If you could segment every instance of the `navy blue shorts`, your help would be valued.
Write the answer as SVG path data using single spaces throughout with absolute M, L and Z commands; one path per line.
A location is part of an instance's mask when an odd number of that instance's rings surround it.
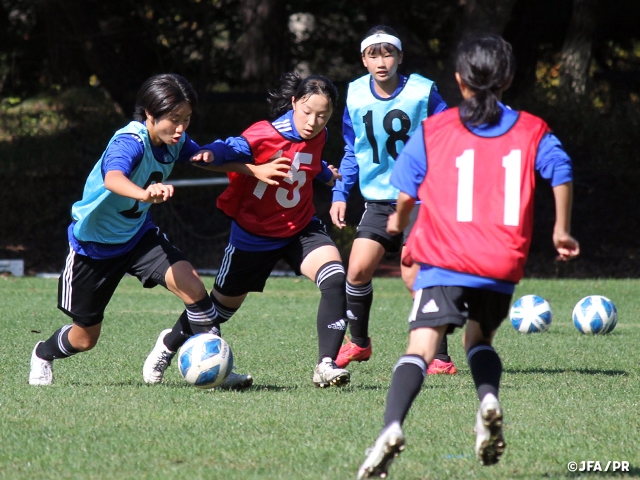
M 320 220 L 314 219 L 300 232 L 292 237 L 291 241 L 286 245 L 276 249 L 264 251 L 250 251 L 238 249 L 231 244 L 227 246 L 223 260 L 214 284 L 214 289 L 225 296 L 239 296 L 251 292 L 262 292 L 273 269 L 280 260 L 284 260 L 293 270 L 296 275 L 301 275 L 300 266 L 307 255 L 318 248 L 324 246 L 336 246 L 328 235 L 324 225 Z
M 402 234 L 391 235 L 386 231 L 388 218 L 391 214 L 396 212 L 396 204 L 384 202 L 365 202 L 365 211 L 357 228 L 356 238 L 365 238 L 373 240 L 381 244 L 387 253 L 395 253 L 399 252 L 406 242 L 413 226 L 417 218 L 419 210 L 419 205 L 414 206 L 411 215 L 411 220 L 409 225 Z
M 483 334 L 487 336 L 499 327 L 508 314 L 510 307 L 512 295 L 485 289 L 455 286 L 435 286 L 416 291 L 412 310 L 408 318 L 410 330 L 427 327 L 436 327 L 444 325 L 448 325 L 447 333 L 451 333 L 457 328 L 463 327 L 468 319 L 476 321 L 480 324 Z
M 133 249 L 123 255 L 107 259 L 96 259 L 79 254 L 70 249 L 63 271 L 59 279 L 58 298 L 58 308 L 72 318 L 74 322 L 86 327 L 97 325 L 102 322 L 105 310 L 120 281 L 127 273 L 138 278 L 145 288 L 152 288 L 159 284 L 166 288 L 165 275 L 170 266 L 185 259 L 183 255 L 157 227 L 145 233 Z

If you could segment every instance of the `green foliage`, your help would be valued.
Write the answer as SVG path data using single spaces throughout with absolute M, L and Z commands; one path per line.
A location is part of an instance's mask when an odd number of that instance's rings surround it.
M 187 386 L 172 364 L 162 385 L 146 386 L 141 379 L 142 364 L 161 330 L 172 325 L 183 308 L 179 300 L 162 289 L 144 290 L 134 278 L 124 278 L 107 310 L 101 340 L 93 351 L 55 362 L 56 384 L 50 387 L 33 387 L 26 384 L 32 347 L 68 320 L 55 309 L 57 280 L 1 277 L 0 323 L 9 341 L 0 343 L 0 376 L 3 386 L 0 401 L 0 479 L 66 478 L 71 479 L 282 479 L 323 479 L 352 478 L 379 431 L 393 365 L 406 347 L 410 299 L 400 279 L 374 279 L 376 291 L 372 314 L 373 358 L 368 362 L 352 365 L 352 384 L 344 389 L 316 390 L 311 381 L 317 348 L 315 318 L 319 293 L 311 281 L 292 279 L 270 279 L 264 294 L 252 294 L 222 332 L 233 349 L 238 371 L 252 373 L 256 384 L 247 392 L 202 391 Z M 504 364 L 501 398 L 505 411 L 507 451 L 498 466 L 482 468 L 473 457 L 476 394 L 457 332 L 448 345 L 459 372 L 456 376 L 428 377 L 406 421 L 407 449 L 392 466 L 391 479 L 522 478 L 577 478 L 566 471 L 569 460 L 624 460 L 630 462 L 629 478 L 638 478 L 640 432 L 637 428 L 637 399 L 640 394 L 639 369 L 634 352 L 640 340 L 640 282 L 633 280 L 538 281 L 525 279 L 518 288 L 515 297 L 533 292 L 548 299 L 555 315 L 549 333 L 520 335 L 506 322 L 499 331 L 495 342 Z M 607 336 L 580 335 L 569 320 L 574 303 L 587 294 L 605 294 L 616 303 L 620 317 L 616 329 Z

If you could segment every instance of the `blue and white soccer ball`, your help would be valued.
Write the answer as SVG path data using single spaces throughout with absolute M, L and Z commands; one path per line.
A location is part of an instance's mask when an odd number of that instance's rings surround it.
M 612 331 L 615 327 L 617 323 L 617 310 L 613 302 L 606 297 L 598 295 L 590 295 L 580 300 L 574 308 L 572 316 L 574 325 L 582 334 L 606 334 Z
M 525 295 L 517 300 L 511 307 L 509 316 L 512 326 L 518 331 L 522 333 L 535 333 L 547 331 L 550 327 L 552 319 L 552 311 L 548 302 L 543 298 L 537 295 Z
M 230 347 L 227 342 L 218 336 L 210 333 L 202 333 L 191 337 L 183 344 L 178 353 L 178 369 L 183 378 L 190 384 L 198 388 L 207 389 L 215 387 L 223 383 L 230 373 L 233 366 L 233 355 Z

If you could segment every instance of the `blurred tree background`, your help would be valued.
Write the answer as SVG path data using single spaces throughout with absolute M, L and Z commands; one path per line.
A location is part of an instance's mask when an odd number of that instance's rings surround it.
M 460 99 L 453 79 L 455 46 L 465 34 L 478 30 L 502 34 L 513 45 L 518 67 L 511 89 L 505 94 L 505 104 L 545 117 L 574 160 L 575 174 L 574 234 L 582 243 L 583 257 L 570 265 L 556 264 L 550 235 L 554 212 L 550 189 L 542 181 L 537 197 L 535 235 L 527 274 L 531 276 L 637 276 L 640 226 L 635 212 L 636 188 L 640 181 L 637 159 L 640 112 L 640 3 L 623 0 L 374 0 L 185 0 L 181 2 L 162 0 L 0 0 L 0 243 L 0 258 L 25 258 L 27 272 L 61 271 L 67 247 L 66 232 L 71 204 L 80 198 L 84 181 L 114 131 L 129 120 L 137 89 L 150 74 L 176 72 L 192 81 L 201 103 L 188 133 L 200 143 L 240 133 L 251 123 L 267 116 L 265 97 L 284 71 L 324 74 L 335 81 L 341 92 L 338 110 L 332 118 L 325 158 L 337 166 L 342 155 L 341 119 L 348 82 L 364 74 L 358 44 L 369 27 L 387 23 L 399 32 L 406 54 L 400 73 L 419 73 L 436 80 L 447 103 L 455 106 Z M 214 208 L 221 187 L 180 187 L 170 203 L 154 207 L 154 217 L 198 268 L 217 268 L 227 237 L 228 220 Z M 316 202 L 320 217 L 327 222 L 331 189 L 317 185 Z M 348 223 L 357 224 L 364 204 L 357 190 L 349 203 Z M 212 175 L 189 166 L 175 168 L 173 178 L 207 177 Z M 331 228 L 332 235 L 346 254 L 352 238 Z

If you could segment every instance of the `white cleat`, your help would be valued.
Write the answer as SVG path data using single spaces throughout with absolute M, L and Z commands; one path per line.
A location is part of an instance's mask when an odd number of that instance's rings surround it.
M 166 348 L 163 341 L 165 336 L 172 330 L 170 329 L 166 329 L 161 332 L 153 349 L 147 357 L 143 366 L 143 378 L 146 384 L 156 384 L 161 383 L 165 371 L 171 363 L 171 361 L 175 355 L 175 352 L 172 352 Z
M 237 374 L 232 371 L 222 384 L 213 389 L 239 390 L 243 390 L 251 387 L 253 383 L 253 377 L 249 374 Z
M 43 360 L 36 355 L 36 348 L 43 342 L 39 341 L 35 346 L 32 352 L 30 366 L 29 385 L 52 385 L 54 378 L 53 374 L 52 361 Z
M 331 386 L 342 386 L 347 385 L 350 381 L 350 373 L 347 369 L 338 368 L 335 362 L 329 358 L 325 358 L 315 366 L 313 377 L 313 382 L 316 387 L 324 388 Z
M 358 480 L 372 478 L 387 478 L 388 470 L 392 462 L 405 449 L 405 438 L 399 422 L 395 422 L 390 425 L 380 434 L 373 447 L 367 450 L 366 454 L 368 455 L 365 461 L 359 469 L 357 478 Z
M 492 394 L 487 394 L 483 399 L 477 414 L 476 425 L 474 429 L 477 435 L 475 449 L 477 459 L 483 465 L 487 466 L 496 464 L 504 452 L 506 445 L 503 436 L 502 425 L 503 427 L 503 414 L 501 406 L 497 398 Z

